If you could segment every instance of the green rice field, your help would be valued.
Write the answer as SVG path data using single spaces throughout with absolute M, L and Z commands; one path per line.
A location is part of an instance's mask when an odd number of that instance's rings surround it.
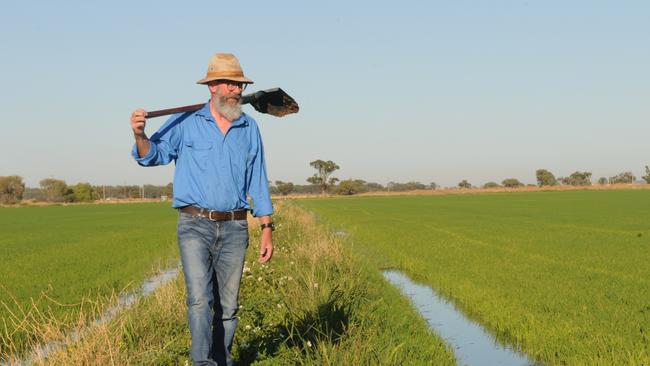
M 176 212 L 169 208 L 169 203 L 148 203 L 144 204 L 88 205 L 0 208 L 0 323 L 1 337 L 0 350 L 10 348 L 18 350 L 29 341 L 30 333 L 25 324 L 42 316 L 49 320 L 58 319 L 65 323 L 64 318 L 70 319 L 83 310 L 79 304 L 83 298 L 89 300 L 88 306 L 96 306 L 93 302 L 112 293 L 139 287 L 143 279 L 156 270 L 178 261 L 175 233 Z
M 354 253 L 367 259 L 377 268 L 395 268 L 403 270 L 412 278 L 430 285 L 501 339 L 515 344 L 532 357 L 546 364 L 573 365 L 649 365 L 650 359 L 650 190 L 574 191 L 456 195 L 364 197 L 304 200 L 299 204 L 317 213 L 320 221 L 334 230 L 347 233 Z
M 488 193 L 459 195 L 360 197 L 306 199 L 278 204 L 275 259 L 265 267 L 255 263 L 259 242 L 254 224 L 242 289 L 241 327 L 235 341 L 235 353 L 242 364 L 454 364 L 451 350 L 431 331 L 399 291 L 381 279 L 381 269 L 398 268 L 415 280 L 430 285 L 503 341 L 514 344 L 544 365 L 649 365 L 650 361 L 650 190 L 613 191 L 577 191 Z M 90 205 L 0 208 L 0 355 L 19 352 L 51 327 L 77 326 L 83 298 L 91 308 L 115 291 L 135 288 L 156 269 L 176 264 L 178 256 L 175 234 L 176 213 L 167 203 L 153 204 Z M 82 359 L 88 364 L 180 364 L 188 360 L 189 338 L 181 277 L 174 284 L 150 297 L 81 342 L 67 346 L 45 363 L 69 364 Z M 41 328 L 40 320 L 61 319 Z M 57 334 L 43 334 L 43 339 L 59 339 Z M 316 221 L 301 208 L 315 212 Z

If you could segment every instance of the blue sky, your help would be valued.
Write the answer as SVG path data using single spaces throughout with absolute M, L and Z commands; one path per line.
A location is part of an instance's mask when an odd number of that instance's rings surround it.
M 0 37 L 3 47 L 0 75 L 2 114 L 0 141 L 0 175 L 20 174 L 29 186 L 37 186 L 40 179 L 51 176 L 73 183 L 86 181 L 95 184 L 165 184 L 171 180 L 173 167 L 141 168 L 130 159 L 132 137 L 128 121 L 131 110 L 140 107 L 150 110 L 203 102 L 208 98 L 207 88 L 194 83 L 204 75 L 210 56 L 216 52 L 236 53 L 247 75 L 256 82 L 248 91 L 282 87 L 301 104 L 300 114 L 279 118 L 260 114 L 248 107 L 244 109 L 256 118 L 263 134 L 269 178 L 303 184 L 313 171 L 308 162 L 316 159 L 333 160 L 342 167 L 335 176 L 379 182 L 414 180 L 454 187 L 463 178 L 476 185 L 512 177 L 533 184 L 535 169 L 546 168 L 561 177 L 576 170 L 593 172 L 594 179 L 630 170 L 639 177 L 650 162 L 647 143 L 650 130 L 650 3 L 639 1 L 404 1 L 302 3 L 298 1 L 190 2 L 20 2 L 5 3 L 0 18 Z M 151 119 L 147 131 L 151 135 L 165 120 Z

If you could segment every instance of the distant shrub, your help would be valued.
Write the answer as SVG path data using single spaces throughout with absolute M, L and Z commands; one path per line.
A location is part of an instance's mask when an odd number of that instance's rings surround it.
M 538 169 L 536 172 L 536 177 L 538 186 L 553 186 L 558 184 L 557 180 L 553 174 L 549 171 L 545 169 Z
M 502 186 L 497 183 L 492 181 L 488 182 L 483 185 L 483 188 L 498 188 Z
M 0 177 L 0 204 L 13 204 L 17 202 L 22 200 L 25 189 L 25 185 L 23 181 L 22 177 L 16 175 L 12 176 L 6 176 Z
M 523 186 L 523 182 L 522 184 L 518 179 L 513 178 L 509 178 L 504 180 L 503 179 L 502 184 L 503 186 L 509 188 L 515 188 Z
M 609 182 L 612 184 L 627 183 L 632 183 L 634 182 L 636 178 L 633 174 L 632 172 L 624 172 L 609 178 Z
M 472 187 L 471 183 L 470 183 L 465 179 L 458 183 L 458 187 L 462 188 L 467 189 Z
M 580 186 L 591 186 L 591 180 L 590 180 L 592 173 L 590 172 L 581 172 L 577 171 L 573 173 L 568 177 L 562 177 L 558 179 L 565 185 Z

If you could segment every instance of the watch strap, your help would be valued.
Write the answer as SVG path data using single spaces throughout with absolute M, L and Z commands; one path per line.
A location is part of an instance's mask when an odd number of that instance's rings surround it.
M 273 222 L 269 222 L 271 223 L 265 223 L 260 225 L 261 230 L 265 229 L 266 228 L 270 228 L 272 232 L 273 231 L 275 230 L 275 226 Z

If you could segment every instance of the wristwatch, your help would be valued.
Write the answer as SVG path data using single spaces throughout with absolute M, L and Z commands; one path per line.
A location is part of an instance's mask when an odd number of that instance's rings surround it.
M 262 224 L 260 226 L 261 230 L 265 229 L 266 228 L 270 228 L 272 232 L 273 231 L 275 230 L 275 227 L 273 222 L 268 223 Z

